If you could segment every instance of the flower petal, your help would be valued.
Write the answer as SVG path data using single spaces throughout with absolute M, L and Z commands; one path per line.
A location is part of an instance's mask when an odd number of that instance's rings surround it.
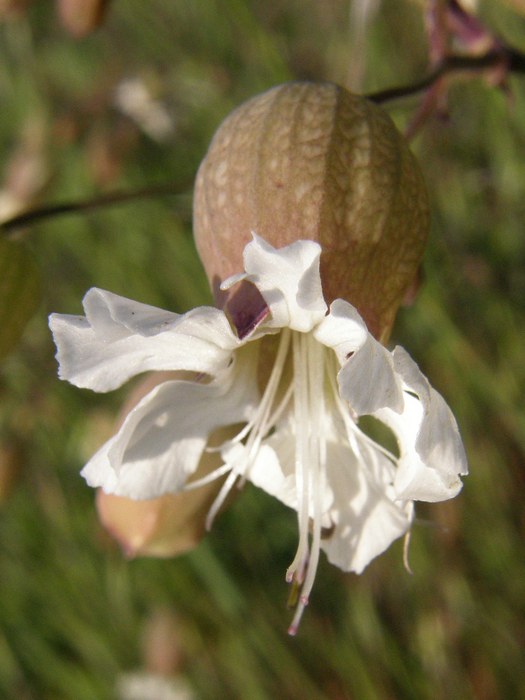
M 323 296 L 319 268 L 321 249 L 319 245 L 312 241 L 297 241 L 283 248 L 275 249 L 254 233 L 253 239 L 244 249 L 244 260 L 246 275 L 242 277 L 253 283 L 258 289 L 270 308 L 272 318 L 264 324 L 273 327 L 286 327 L 303 332 L 308 332 L 324 317 L 327 308 Z
M 350 446 L 337 439 L 336 434 L 327 422 L 327 478 L 321 499 L 322 524 L 330 534 L 321 540 L 321 547 L 327 555 L 329 561 L 345 571 L 361 572 L 371 560 L 387 549 L 392 542 L 406 532 L 412 521 L 412 504 L 396 502 L 396 494 L 392 486 L 394 467 L 381 453 L 372 453 L 363 445 L 363 455 L 357 456 Z M 298 497 L 295 476 L 295 438 L 292 427 L 288 424 L 274 433 L 263 445 L 249 473 L 250 481 L 291 508 L 298 510 Z M 313 498 L 320 494 L 313 494 L 309 508 L 311 518 L 314 512 Z
M 232 351 L 239 343 L 223 312 L 209 307 L 200 307 L 183 315 L 179 315 L 126 299 L 106 291 L 94 288 L 88 291 L 83 301 L 86 317 L 52 314 L 49 322 L 58 351 L 59 376 L 80 387 L 105 392 L 116 388 L 133 376 L 148 370 L 184 370 L 214 375 L 226 367 Z
M 403 348 L 397 346 L 393 352 L 396 369 L 401 375 L 408 390 L 418 395 L 424 407 L 424 416 L 416 443 L 416 448 L 422 459 L 430 463 L 438 464 L 442 462 L 449 465 L 451 470 L 460 475 L 468 475 L 468 466 L 465 452 L 455 417 L 443 398 L 430 384 L 417 365 Z
M 403 535 L 408 529 L 412 521 L 413 507 L 410 502 L 402 503 L 395 501 L 396 495 L 391 485 L 392 465 L 381 455 L 377 454 L 375 458 L 378 462 L 373 470 L 369 470 L 366 464 L 359 460 L 349 446 L 333 443 L 329 447 L 328 454 L 330 487 L 336 498 L 330 512 L 334 530 L 330 537 L 323 540 L 321 545 L 331 563 L 346 571 L 361 573 L 371 560 L 386 550 L 394 540 Z
M 294 460 L 294 437 L 290 434 L 286 435 L 291 439 L 279 441 L 286 454 L 286 458 L 280 450 L 279 455 L 271 444 L 263 444 L 258 451 L 256 458 L 249 471 L 249 479 L 256 486 L 288 506 L 297 510 L 298 505 L 294 470 L 288 468 L 290 464 L 290 458 Z M 236 445 L 227 456 L 228 461 L 232 466 L 236 463 L 242 463 L 245 449 L 243 445 Z
M 341 396 L 349 403 L 352 410 L 358 415 L 370 414 L 382 407 L 388 407 L 396 411 L 402 410 L 403 405 L 402 388 L 400 380 L 394 369 L 394 362 L 391 353 L 372 337 L 356 309 L 348 302 L 338 299 L 332 303 L 329 313 L 314 331 L 315 336 L 320 342 L 334 350 L 342 367 L 338 375 Z
M 316 339 L 324 345 L 333 349 L 339 361 L 340 365 L 344 365 L 348 358 L 365 344 L 368 334 L 366 326 L 358 312 L 351 304 L 341 299 L 336 299 L 331 305 L 329 311 L 313 332 Z
M 131 410 L 117 434 L 104 445 L 81 471 L 89 485 L 103 488 L 105 492 L 137 499 L 147 499 L 179 491 L 189 477 L 196 470 L 211 432 L 220 427 L 247 420 L 259 398 L 252 361 L 240 359 L 208 385 L 186 381 L 168 381 L 156 387 Z
M 404 388 L 416 394 L 425 405 L 430 401 L 431 386 L 427 379 L 420 370 L 418 366 L 405 349 L 400 346 L 396 346 L 392 354 L 394 362 L 395 371 L 401 376 Z
M 253 484 L 289 507 L 297 511 L 299 506 L 299 496 L 297 490 L 295 466 L 295 437 L 289 426 L 275 432 L 261 447 L 249 471 L 248 478 Z M 321 497 L 323 515 L 327 513 L 333 501 L 333 493 L 326 487 Z M 313 518 L 314 510 L 313 498 L 319 494 L 311 494 L 309 506 L 309 515 Z M 328 524 L 328 520 L 325 516 L 323 520 Z M 233 457 L 240 458 L 240 454 Z
M 468 473 L 467 460 L 455 418 L 447 404 L 438 392 L 432 388 L 415 363 L 403 348 L 397 347 L 394 352 L 395 365 L 403 380 L 404 388 L 404 407 L 402 413 L 395 413 L 387 409 L 378 410 L 375 415 L 395 432 L 399 443 L 401 454 L 394 484 L 399 498 L 434 502 L 448 499 L 456 495 L 463 486 L 459 476 Z

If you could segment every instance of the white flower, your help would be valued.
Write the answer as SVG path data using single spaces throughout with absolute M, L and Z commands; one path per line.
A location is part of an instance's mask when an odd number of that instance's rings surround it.
M 50 323 L 57 346 L 61 378 L 96 391 L 111 391 L 132 376 L 147 370 L 182 370 L 184 379 L 167 381 L 156 387 L 130 412 L 119 430 L 84 467 L 82 474 L 91 486 L 135 499 L 146 499 L 195 487 L 227 474 L 208 516 L 208 527 L 234 484 L 248 480 L 297 511 L 299 534 L 298 549 L 286 575 L 301 591 L 290 633 L 295 633 L 313 584 L 321 548 L 331 562 L 346 571 L 362 572 L 366 565 L 409 529 L 413 515 L 413 500 L 438 501 L 454 497 L 462 486 L 459 476 L 467 473 L 465 453 L 453 415 L 441 396 L 434 390 L 405 351 L 398 347 L 391 353 L 370 335 L 355 307 L 338 298 L 328 309 L 323 298 L 319 270 L 320 246 L 316 243 L 302 240 L 277 250 L 255 235 L 244 251 L 245 272 L 223 283 L 223 290 L 240 282 L 253 284 L 262 297 L 256 313 L 247 308 L 241 333 L 222 311 L 204 306 L 179 315 L 134 302 L 98 289 L 89 290 L 84 300 L 85 317 L 52 314 Z M 362 415 L 371 415 L 392 430 L 399 444 L 395 455 L 365 434 L 358 423 Z M 200 480 L 191 479 L 205 450 L 221 450 L 222 466 Z M 223 426 L 237 426 L 236 436 L 219 446 L 210 446 L 210 434 Z
M 117 677 L 116 692 L 118 700 L 194 700 L 195 696 L 189 684 L 182 677 L 168 677 L 155 673 L 144 671 L 136 671 L 123 674 Z

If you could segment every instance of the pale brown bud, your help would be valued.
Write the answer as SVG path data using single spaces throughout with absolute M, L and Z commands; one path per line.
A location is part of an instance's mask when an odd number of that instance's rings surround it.
M 82 38 L 99 27 L 103 20 L 110 0 L 57 0 L 57 11 L 62 24 L 67 31 L 77 38 Z
M 218 290 L 222 280 L 243 270 L 242 253 L 253 231 L 277 248 L 299 239 L 316 240 L 322 245 L 321 272 L 325 300 L 329 303 L 336 298 L 346 299 L 356 306 L 374 335 L 384 341 L 389 335 L 397 309 L 417 273 L 425 246 L 429 223 L 427 197 L 422 175 L 407 145 L 390 118 L 380 107 L 333 84 L 299 82 L 278 86 L 240 106 L 219 127 L 198 172 L 194 201 L 194 231 L 196 244 L 219 306 L 224 306 L 227 297 Z
M 204 525 L 206 514 L 215 494 L 208 486 L 188 493 L 167 494 L 158 498 L 140 501 L 105 493 L 101 489 L 97 493 L 97 509 L 101 523 L 121 547 L 124 553 L 130 558 L 138 556 L 169 557 L 180 554 L 192 549 L 197 545 L 204 534 L 205 529 Z

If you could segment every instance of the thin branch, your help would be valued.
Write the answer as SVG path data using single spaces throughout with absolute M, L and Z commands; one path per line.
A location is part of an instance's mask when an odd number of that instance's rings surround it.
M 161 185 L 130 191 L 119 191 L 99 196 L 92 199 L 50 205 L 32 209 L 0 223 L 0 232 L 7 235 L 27 226 L 32 225 L 49 218 L 61 215 L 95 211 L 109 206 L 113 206 L 136 200 L 145 199 L 158 196 L 177 196 L 191 187 L 190 182 L 183 185 Z
M 513 49 L 502 47 L 501 49 L 493 50 L 479 56 L 449 55 L 425 78 L 409 85 L 392 88 L 372 93 L 367 96 L 371 101 L 381 104 L 397 99 L 415 95 L 427 89 L 443 77 L 451 74 L 463 72 L 480 72 L 491 68 L 504 67 L 508 72 L 525 73 L 525 55 Z

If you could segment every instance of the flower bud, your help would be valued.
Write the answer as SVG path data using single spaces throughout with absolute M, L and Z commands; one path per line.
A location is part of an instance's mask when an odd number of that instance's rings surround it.
M 110 0 L 57 0 L 57 11 L 62 24 L 66 30 L 70 32 L 75 38 L 82 38 L 99 27 L 103 20 Z
M 219 289 L 222 280 L 243 270 L 242 253 L 253 231 L 277 248 L 299 239 L 315 240 L 322 246 L 321 271 L 324 298 L 328 303 L 340 297 L 355 305 L 374 335 L 384 341 L 389 335 L 397 309 L 416 275 L 424 251 L 428 230 L 428 208 L 426 191 L 420 170 L 406 143 L 387 114 L 375 104 L 334 84 L 301 82 L 281 85 L 241 105 L 219 127 L 198 172 L 194 201 L 194 233 L 198 250 L 219 306 L 223 307 L 229 297 Z
M 126 556 L 131 558 L 138 556 L 169 557 L 184 553 L 197 546 L 205 531 L 204 525 L 206 513 L 213 499 L 208 491 L 195 491 L 190 494 L 169 494 L 153 499 L 139 501 L 128 498 L 105 493 L 100 489 L 97 493 L 97 508 L 100 521 L 113 538 L 118 542 Z

